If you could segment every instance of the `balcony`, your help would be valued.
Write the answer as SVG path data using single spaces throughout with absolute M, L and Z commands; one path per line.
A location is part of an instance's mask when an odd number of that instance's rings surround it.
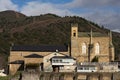
M 74 63 L 68 62 L 52 62 L 52 65 L 74 65 Z

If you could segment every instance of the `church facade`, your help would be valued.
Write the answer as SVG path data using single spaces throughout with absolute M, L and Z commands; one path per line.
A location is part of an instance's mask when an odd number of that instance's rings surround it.
M 75 24 L 73 26 L 72 24 L 71 31 L 71 56 L 77 59 L 78 62 L 91 62 L 95 60 L 98 62 L 107 62 L 114 61 L 114 47 L 112 43 L 112 35 L 110 32 L 108 36 L 108 34 L 104 34 L 99 32 L 92 32 L 92 30 L 89 32 L 78 32 L 78 26 L 79 25 Z

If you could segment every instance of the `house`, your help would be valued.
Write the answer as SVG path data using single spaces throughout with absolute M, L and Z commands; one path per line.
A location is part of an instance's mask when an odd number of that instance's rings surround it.
M 44 55 L 43 61 L 44 65 L 43 63 L 44 71 L 45 72 L 60 72 L 64 70 L 65 71 L 66 69 L 66 72 L 69 66 L 70 68 L 68 71 L 72 70 L 73 72 L 75 67 L 76 62 L 77 61 L 73 58 L 69 56 L 59 52 L 57 49 L 56 52 L 54 52 L 45 56 Z
M 53 70 L 51 59 L 56 56 L 67 56 L 65 54 L 61 53 L 57 50 L 55 51 L 57 52 L 53 52 L 49 54 L 44 56 L 43 61 L 44 65 L 43 63 L 44 71 L 47 72 L 52 72 Z
M 76 60 L 73 58 L 69 56 L 54 56 L 56 57 L 52 57 L 51 60 L 52 65 L 53 69 L 53 71 L 58 72 L 75 72 L 76 64 Z

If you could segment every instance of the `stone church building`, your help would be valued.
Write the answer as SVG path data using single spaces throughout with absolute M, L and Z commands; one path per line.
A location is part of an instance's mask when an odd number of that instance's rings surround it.
M 110 32 L 108 36 L 108 34 L 104 34 L 99 32 L 92 32 L 92 29 L 91 32 L 78 32 L 78 26 L 79 25 L 75 24 L 73 26 L 72 24 L 71 31 L 71 56 L 77 59 L 78 62 L 91 62 L 95 57 L 98 58 L 98 62 L 107 62 L 114 61 L 114 47 L 112 43 L 112 35 Z
M 10 75 L 12 73 L 13 75 L 17 71 L 21 69 L 25 70 L 29 65 L 33 64 L 33 65 L 35 64 L 41 67 L 39 68 L 45 70 L 47 66 L 47 70 L 50 69 L 50 71 L 52 67 L 56 69 L 56 67 L 58 67 L 56 63 L 56 66 L 51 66 L 51 60 L 58 59 L 58 58 L 62 60 L 58 60 L 55 61 L 61 62 L 62 65 L 62 61 L 63 59 L 67 63 L 72 61 L 74 63 L 72 63 L 68 66 L 65 64 L 58 68 L 63 69 L 65 68 L 63 67 L 70 68 L 69 66 L 71 66 L 71 68 L 74 68 L 73 64 L 83 62 L 90 62 L 94 61 L 101 62 L 109 62 L 114 61 L 114 47 L 112 43 L 112 36 L 111 32 L 108 36 L 108 34 L 104 34 L 99 32 L 93 32 L 92 30 L 89 32 L 78 32 L 78 26 L 79 25 L 75 24 L 71 26 L 71 47 L 67 46 L 48 46 L 50 45 L 44 46 L 12 46 L 10 51 L 10 55 L 8 60 L 9 64 L 9 71 Z M 63 57 L 60 57 L 61 56 Z

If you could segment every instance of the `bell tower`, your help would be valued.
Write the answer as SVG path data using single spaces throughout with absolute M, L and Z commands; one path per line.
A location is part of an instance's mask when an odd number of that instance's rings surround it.
M 71 24 L 71 38 L 77 38 L 78 36 L 78 24 Z
M 79 49 L 78 44 L 79 46 L 78 41 L 78 24 L 71 24 L 71 56 L 75 58 L 77 57 L 79 53 Z

